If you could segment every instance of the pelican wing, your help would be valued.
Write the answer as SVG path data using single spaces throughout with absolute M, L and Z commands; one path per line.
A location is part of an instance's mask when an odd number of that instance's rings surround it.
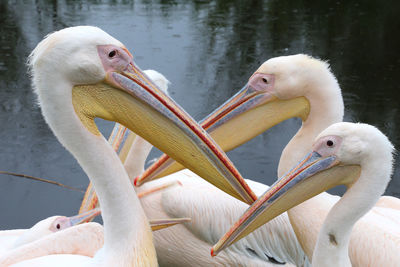
M 213 186 L 207 183 L 193 173 L 187 170 L 184 170 L 174 175 L 170 175 L 167 179 L 178 179 L 183 185 L 170 188 L 163 192 L 161 201 L 164 211 L 171 217 L 188 217 L 193 220 L 189 223 L 185 223 L 185 226 L 194 236 L 208 244 L 210 249 L 240 216 L 249 207 L 244 202 L 239 201 Z M 308 261 L 301 248 L 297 240 L 286 213 L 285 213 L 257 230 L 226 250 L 227 253 L 244 256 L 242 258 L 253 259 L 257 259 L 261 261 L 278 264 L 289 263 L 293 263 L 299 266 L 309 266 Z M 256 194 L 261 194 L 268 188 L 267 186 L 250 180 L 245 180 Z M 162 182 L 167 182 L 164 178 Z
M 14 267 L 53 267 L 55 266 L 60 267 L 83 266 L 89 266 L 90 262 L 93 259 L 90 257 L 78 255 L 61 254 L 59 255 L 51 255 L 40 257 L 25 261 L 12 265 Z
M 360 219 L 355 225 L 351 234 L 350 247 L 349 252 L 351 260 L 354 266 L 398 266 L 400 261 L 400 212 L 396 209 L 375 207 Z
M 395 197 L 389 196 L 382 196 L 379 200 L 375 206 L 378 207 L 389 208 L 393 209 L 398 210 L 400 211 L 400 199 Z

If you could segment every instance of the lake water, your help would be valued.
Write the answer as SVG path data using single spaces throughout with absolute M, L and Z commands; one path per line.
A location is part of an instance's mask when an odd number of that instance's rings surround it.
M 134 55 L 137 63 L 142 69 L 155 69 L 164 74 L 171 82 L 170 95 L 197 120 L 201 119 L 241 88 L 262 62 L 274 56 L 306 53 L 328 61 L 342 88 L 346 107 L 345 120 L 374 124 L 387 134 L 397 148 L 400 144 L 400 91 L 398 79 L 400 75 L 400 15 L 400 2 L 392 1 L 280 1 L 175 1 L 171 0 L 107 1 L 41 0 L 1 0 L 0 8 L 0 170 L 18 172 L 51 179 L 84 189 L 88 183 L 88 179 L 72 156 L 60 145 L 44 121 L 32 91 L 25 63 L 30 52 L 47 33 L 69 26 L 82 25 L 97 25 L 123 42 Z M 83 194 L 54 186 L 7 176 L 0 174 L 0 229 L 27 227 L 41 219 L 55 214 L 72 215 L 78 210 Z M 292 119 L 280 124 L 241 147 L 228 153 L 244 177 L 270 184 L 276 179 L 276 169 L 281 150 L 301 125 L 300 119 Z M 386 194 L 400 197 L 400 168 L 398 162 Z M 110 133 L 113 123 L 98 121 L 99 127 L 106 136 Z M 160 154 L 154 151 L 150 158 Z

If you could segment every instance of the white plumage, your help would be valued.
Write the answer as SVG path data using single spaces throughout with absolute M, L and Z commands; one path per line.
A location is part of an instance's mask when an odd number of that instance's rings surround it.
M 191 222 L 184 225 L 179 225 L 169 229 L 153 233 L 158 259 L 161 266 L 224 266 L 228 265 L 249 266 L 281 266 L 285 263 L 297 264 L 297 266 L 308 266 L 308 261 L 301 248 L 291 227 L 286 213 L 279 217 L 242 241 L 238 242 L 234 247 L 222 253 L 216 258 L 212 258 L 210 254 L 210 248 L 240 215 L 247 209 L 248 205 L 228 195 L 187 170 L 166 177 L 149 183 L 135 189 L 139 192 L 174 181 L 180 181 L 182 186 L 173 187 L 140 199 L 146 214 L 148 218 L 171 218 L 186 217 L 191 218 Z M 139 175 L 141 171 L 136 170 L 142 164 L 138 164 L 138 157 L 143 163 L 152 146 L 144 140 L 138 136 L 135 139 L 124 165 L 131 179 Z M 247 183 L 256 194 L 261 194 L 268 188 L 267 186 L 247 179 Z M 155 77 L 160 78 L 160 74 L 145 72 L 153 81 Z M 163 84 L 169 84 L 166 80 Z
M 176 186 L 154 194 L 146 198 L 142 198 L 141 202 L 148 218 L 159 217 L 168 217 L 172 218 L 185 216 L 190 218 L 192 222 L 154 233 L 154 241 L 160 265 L 165 266 L 228 266 L 282 266 L 281 264 L 287 262 L 296 262 L 300 266 L 307 266 L 307 261 L 290 225 L 286 214 L 275 219 L 222 253 L 218 257 L 212 258 L 210 254 L 210 248 L 240 215 L 247 209 L 247 205 L 209 184 L 187 169 L 152 182 L 147 183 L 139 188 L 139 192 L 164 183 L 177 180 L 181 182 L 183 186 Z M 245 180 L 256 194 L 264 192 L 268 187 L 264 185 L 250 180 Z
M 132 188 L 127 174 L 119 158 L 98 130 L 94 122 L 95 117 L 116 121 L 121 121 L 133 131 L 137 132 L 194 170 L 208 177 L 212 173 L 218 177 L 213 180 L 217 183 L 229 183 L 241 178 L 222 151 L 217 148 L 209 137 L 200 130 L 200 126 L 155 85 L 134 63 L 131 54 L 120 42 L 96 27 L 81 26 L 64 29 L 49 35 L 35 48 L 30 58 L 30 65 L 33 75 L 33 81 L 45 119 L 61 143 L 72 153 L 84 170 L 95 187 L 101 206 L 104 228 L 104 245 L 93 258 L 75 255 L 54 255 L 37 258 L 19 263 L 15 266 L 83 266 L 157 266 L 157 260 L 150 227 L 137 196 Z M 239 186 L 237 194 L 247 198 L 253 193 Z M 218 167 L 230 172 L 220 173 Z M 171 137 L 176 137 L 177 141 L 171 143 Z M 202 161 L 201 168 L 196 165 Z
M 84 256 L 93 257 L 98 250 L 103 246 L 104 241 L 103 226 L 97 223 L 92 222 L 79 225 L 46 235 L 41 232 L 36 232 L 37 239 L 25 244 L 22 244 L 17 247 L 2 252 L 0 258 L 0 266 L 8 266 L 23 261 L 43 256 L 55 254 L 76 254 Z M 16 239 L 14 233 L 18 232 L 18 236 L 22 235 L 31 229 L 25 229 L 21 230 L 8 230 L 13 232 L 13 238 L 12 243 L 14 243 Z M 7 243 L 10 244 L 11 239 L 7 239 Z
M 118 266 L 131 266 L 140 262 L 149 266 L 156 266 L 156 256 L 152 242 L 151 232 L 137 198 L 134 192 L 130 188 L 128 177 L 120 161 L 103 137 L 94 135 L 85 128 L 77 116 L 71 98 L 73 85 L 95 83 L 103 80 L 106 74 L 99 56 L 97 46 L 106 44 L 123 49 L 123 45 L 118 41 L 98 28 L 85 26 L 64 29 L 46 37 L 32 53 L 30 62 L 33 73 L 33 82 L 38 95 L 44 117 L 62 144 L 69 149 L 78 160 L 92 181 L 97 181 L 96 187 L 98 194 L 102 196 L 102 214 L 104 223 L 105 241 L 104 247 L 98 251 L 94 258 L 75 255 L 53 255 L 41 257 L 18 263 L 14 266 L 110 266 L 114 264 Z M 123 212 L 128 208 L 136 210 L 134 215 L 129 212 Z M 147 255 L 138 260 L 138 255 Z M 113 177 L 113 184 L 108 180 Z M 136 229 L 130 228 L 136 225 Z
M 160 195 L 154 195 L 141 201 L 147 216 L 152 217 L 169 215 L 170 217 L 185 216 L 198 219 L 192 219 L 192 226 L 179 226 L 159 233 L 155 233 L 154 238 L 160 264 L 182 266 L 195 262 L 201 266 L 206 266 L 210 264 L 245 264 L 250 262 L 255 266 L 269 264 L 273 266 L 277 262 L 294 264 L 298 266 L 308 266 L 309 262 L 294 234 L 288 216 L 284 214 L 267 224 L 261 227 L 253 234 L 240 241 L 234 246 L 223 251 L 216 258 L 211 258 L 209 251 L 211 247 L 229 228 L 240 216 L 248 206 L 216 189 L 199 179 L 195 175 L 185 170 L 184 175 L 177 173 L 142 186 L 144 189 L 167 180 L 176 179 L 182 182 L 183 186 L 170 189 Z M 298 158 L 303 156 L 302 152 L 311 147 L 311 142 L 317 135 L 321 131 L 329 125 L 342 119 L 343 115 L 343 102 L 340 89 L 336 80 L 325 63 L 305 55 L 273 58 L 264 63 L 255 73 L 273 74 L 276 78 L 272 92 L 282 99 L 287 99 L 305 96 L 309 102 L 311 108 L 307 118 L 302 127 L 289 143 L 285 149 L 290 156 L 281 157 L 280 166 L 294 162 Z M 268 187 L 259 183 L 246 180 L 253 190 L 259 194 L 263 193 Z M 179 247 L 185 240 L 189 244 L 190 249 Z M 172 250 L 164 248 L 168 244 L 175 244 L 176 249 Z
M 353 164 L 360 165 L 361 169 L 360 177 L 350 186 L 342 198 L 331 207 L 321 228 L 313 255 L 313 266 L 398 266 L 400 262 L 400 256 L 398 252 L 400 248 L 400 211 L 374 207 L 372 212 L 366 213 L 373 207 L 385 190 L 392 174 L 393 156 L 392 157 L 393 147 L 387 138 L 375 127 L 365 124 L 339 123 L 331 126 L 319 135 L 319 140 L 326 136 L 339 136 L 344 140 L 335 154 L 342 164 Z M 364 251 L 362 263 L 349 257 L 350 236 L 353 247 L 357 246 Z M 352 231 L 354 225 L 358 220 L 359 222 Z M 336 239 L 332 243 L 332 236 Z
M 330 125 L 342 120 L 344 108 L 340 87 L 330 70 L 328 64 L 304 55 L 297 55 L 271 59 L 262 65 L 256 73 L 273 74 L 276 79 L 272 93 L 282 99 L 287 99 L 304 96 L 310 104 L 310 110 L 300 129 L 285 148 L 282 154 L 278 171 L 280 175 L 289 170 L 292 165 L 298 162 L 311 147 L 313 139 L 324 129 Z M 198 253 L 205 253 L 209 242 L 215 242 L 223 233 L 218 231 L 225 227 L 220 221 L 224 222 L 224 218 L 238 217 L 229 208 L 223 209 L 224 206 L 229 207 L 229 202 L 231 198 L 223 195 L 219 197 L 216 189 L 209 188 L 200 181 L 185 176 L 194 176 L 188 172 L 184 176 L 172 175 L 167 179 L 186 179 L 181 180 L 185 187 L 180 188 L 173 188 L 151 203 L 149 199 L 144 205 L 147 214 L 159 213 L 177 216 L 189 216 L 198 218 L 198 227 L 188 225 L 185 230 L 181 227 L 160 233 L 155 236 L 157 249 L 163 251 L 159 253 L 161 262 L 165 254 L 165 262 L 169 264 L 176 264 L 177 260 L 182 266 L 191 262 L 197 262 L 194 253 L 182 253 L 193 255 L 185 257 L 179 257 L 172 251 L 163 249 L 161 244 L 174 243 L 178 245 L 185 240 L 191 240 L 188 242 L 195 245 L 195 240 L 204 247 L 203 251 Z M 332 204 L 341 198 L 325 193 L 308 202 L 313 204 L 307 205 L 303 204 L 289 211 L 293 218 L 294 228 L 307 255 L 311 258 L 315 244 L 317 235 L 328 210 L 326 203 Z M 288 249 L 290 245 L 285 247 L 284 243 L 268 244 L 262 240 L 271 240 L 270 236 L 259 234 L 260 238 L 249 237 L 252 241 L 246 240 L 233 247 L 232 251 L 240 252 L 247 257 L 251 255 L 258 260 L 269 254 L 282 261 L 286 258 L 288 262 L 295 259 L 298 265 L 307 261 L 297 246 L 292 246 L 295 250 Z M 378 202 L 377 206 L 388 207 L 396 209 L 400 207 L 398 199 L 390 197 L 382 197 Z M 350 249 L 352 258 L 361 259 L 365 253 L 360 245 L 353 241 Z M 271 227 L 283 241 L 285 230 Z M 220 255 L 213 262 L 229 262 L 228 257 Z M 284 219 L 279 223 L 290 229 L 289 222 Z M 204 264 L 211 264 L 212 259 L 202 258 Z M 176 199 L 181 199 L 186 199 L 176 206 Z M 368 262 L 364 256 L 363 260 L 354 260 L 354 262 Z M 241 205 L 236 203 L 233 199 L 231 204 L 236 207 Z M 177 236 L 185 236 L 181 241 Z M 263 231 L 259 231 L 271 234 L 269 230 Z M 257 192 L 256 187 L 251 186 L 253 190 Z M 183 209 L 184 205 L 192 209 Z M 216 214 L 224 214 L 221 218 Z M 202 226 L 209 225 L 210 229 Z M 286 242 L 292 239 L 287 237 Z M 181 247 L 176 250 L 181 252 Z M 197 201 L 207 199 L 203 202 Z M 200 215 L 196 215 L 199 210 Z M 256 253 L 251 253 L 252 249 Z M 229 249 L 226 253 L 230 253 Z

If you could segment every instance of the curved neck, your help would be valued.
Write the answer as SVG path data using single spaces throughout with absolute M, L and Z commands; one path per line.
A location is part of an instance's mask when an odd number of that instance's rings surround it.
M 384 159 L 379 159 L 367 165 L 364 164 L 359 178 L 346 192 L 343 196 L 331 209 L 326 217 L 318 236 L 312 259 L 313 266 L 324 266 L 329 267 L 337 266 L 352 267 L 351 262 L 348 254 L 350 238 L 354 224 L 374 206 L 384 192 L 387 185 L 388 178 L 390 175 L 391 166 L 388 166 Z
M 309 85 L 310 89 L 304 91 L 311 92 L 305 95 L 310 105 L 310 111 L 307 119 L 303 122 L 301 127 L 295 135 L 289 142 L 284 149 L 281 155 L 278 168 L 278 177 L 280 177 L 289 170 L 303 158 L 310 150 L 314 141 L 318 134 L 332 124 L 342 121 L 344 112 L 344 106 L 340 88 L 336 80 L 332 74 L 328 71 L 325 78 L 317 81 Z
M 296 134 L 287 145 L 282 152 L 278 168 L 278 177 L 280 177 L 294 166 L 311 150 L 313 142 L 318 135 L 322 131 L 332 124 L 342 121 L 344 112 L 344 106 L 340 88 L 333 74 L 328 71 L 317 76 L 322 79 L 309 83 L 309 89 L 304 91 L 310 92 L 306 97 L 310 104 L 310 113 Z M 302 204 L 300 204 L 288 211 L 288 215 L 293 228 L 302 247 L 309 259 L 312 259 L 312 254 L 317 238 L 319 231 L 319 227 L 310 227 L 304 229 L 304 224 L 312 224 L 317 222 L 317 225 L 322 225 L 323 220 L 318 220 L 314 214 L 310 214 L 310 206 L 318 207 L 319 202 L 315 197 Z M 307 220 L 311 222 L 308 223 L 304 222 Z
M 137 135 L 129 151 L 125 161 L 124 166 L 127 172 L 130 179 L 133 179 L 145 171 L 144 170 L 145 162 L 153 146 L 151 144 L 141 137 Z
M 152 243 L 152 234 L 145 215 L 122 164 L 118 157 L 107 142 L 102 136 L 96 136 L 91 133 L 83 126 L 75 112 L 72 103 L 71 90 L 65 90 L 73 87 L 59 80 L 57 83 L 45 83 L 36 85 L 57 84 L 58 88 L 44 89 L 38 90 L 43 114 L 47 122 L 61 143 L 72 153 L 88 176 L 96 190 L 101 208 L 104 225 L 105 242 L 103 247 L 96 255 L 95 259 L 101 258 L 102 263 L 129 262 L 128 266 L 140 257 L 141 262 L 148 258 L 156 263 L 155 249 Z

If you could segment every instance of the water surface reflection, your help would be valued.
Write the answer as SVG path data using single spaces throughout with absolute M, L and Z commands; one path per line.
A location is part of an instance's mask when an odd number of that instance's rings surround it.
M 387 134 L 397 147 L 400 143 L 400 130 L 397 125 L 400 115 L 398 101 L 400 92 L 396 78 L 400 73 L 400 57 L 397 49 L 400 45 L 398 12 L 400 3 L 393 1 L 293 1 L 178 1 L 156 0 L 118 1 L 30 0 L 18 1 L 6 0 L 0 2 L 0 124 L 0 169 L 56 179 L 60 182 L 84 188 L 89 182 L 71 155 L 62 148 L 44 122 L 30 88 L 30 83 L 25 64 L 26 57 L 38 42 L 49 32 L 73 25 L 97 25 L 122 41 L 135 55 L 136 62 L 144 69 L 153 68 L 165 74 L 172 83 L 170 91 L 173 97 L 198 120 L 202 118 L 238 90 L 261 63 L 274 56 L 305 53 L 328 60 L 342 87 L 345 100 L 347 121 L 360 121 L 376 125 Z M 37 183 L 2 176 L 0 180 L 0 210 L 5 213 L 0 222 L 0 228 L 28 227 L 41 218 L 56 214 L 71 214 L 76 212 L 82 198 L 80 193 Z M 229 154 L 244 176 L 269 184 L 275 179 L 277 162 L 281 150 L 300 125 L 300 120 L 293 119 L 279 125 Z M 393 179 L 386 193 L 400 197 L 400 169 L 397 163 Z M 110 123 L 99 121 L 100 128 L 107 135 L 112 127 Z

